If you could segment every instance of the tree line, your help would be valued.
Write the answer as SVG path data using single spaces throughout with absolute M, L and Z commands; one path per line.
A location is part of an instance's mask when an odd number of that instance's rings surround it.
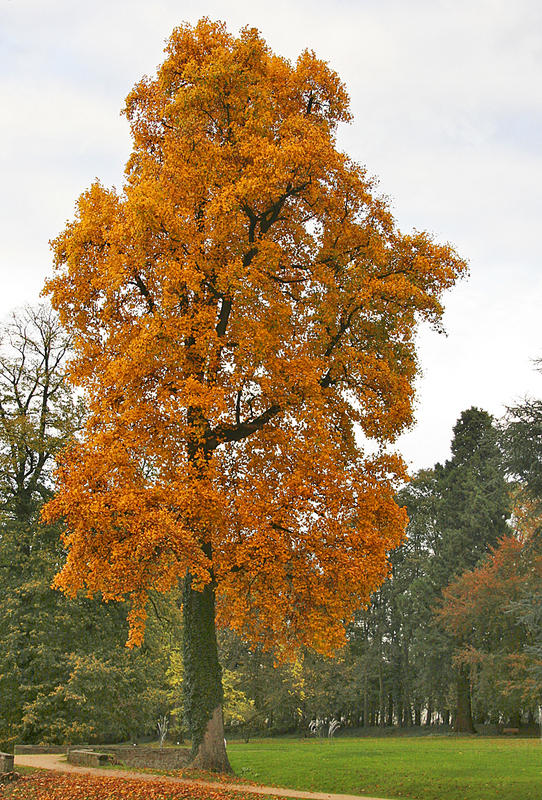
M 510 410 L 506 419 L 497 424 L 485 411 L 473 408 L 462 413 L 454 429 L 450 460 L 417 474 L 396 498 L 409 512 L 408 539 L 390 554 L 391 574 L 347 629 L 347 644 L 331 659 L 305 647 L 285 661 L 279 652 L 248 644 L 227 628 L 219 632 L 227 730 L 246 736 L 258 732 L 308 731 L 310 720 L 339 720 L 342 728 L 445 725 L 467 732 L 488 724 L 514 728 L 536 720 L 542 695 L 542 560 L 539 519 L 542 490 L 542 402 L 532 400 Z M 179 741 L 183 734 L 182 587 L 151 595 L 145 638 L 140 648 L 126 649 L 128 607 L 122 603 L 105 603 L 80 592 L 69 598 L 50 587 L 66 556 L 60 539 L 61 523 L 44 524 L 39 511 L 54 492 L 54 457 L 80 429 L 86 410 L 64 376 L 70 343 L 51 310 L 41 307 L 14 316 L 3 330 L 0 363 L 0 572 L 2 583 L 0 622 L 0 740 L 4 749 L 16 742 L 116 741 L 153 735 L 158 720 L 166 714 L 171 718 L 170 736 Z

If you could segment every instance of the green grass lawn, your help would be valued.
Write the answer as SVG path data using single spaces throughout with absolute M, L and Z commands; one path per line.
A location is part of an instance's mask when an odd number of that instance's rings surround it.
M 405 800 L 542 800 L 542 743 L 536 739 L 518 738 L 436 737 L 361 738 L 339 738 L 332 740 L 259 739 L 249 743 L 233 742 L 228 743 L 228 753 L 233 768 L 238 775 L 260 783 L 306 790 L 364 795 Z

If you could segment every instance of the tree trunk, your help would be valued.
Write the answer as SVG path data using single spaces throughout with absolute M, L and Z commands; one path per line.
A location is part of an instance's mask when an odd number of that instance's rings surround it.
M 365 668 L 364 681 L 363 706 L 363 726 L 368 728 L 369 724 L 368 699 L 368 684 L 367 667 Z
M 402 728 L 404 725 L 404 711 L 402 695 L 398 694 L 397 699 L 396 705 L 397 713 L 397 718 L 398 726 Z
M 393 694 L 390 692 L 388 696 L 387 724 L 388 728 L 393 726 L 394 717 L 393 713 L 394 707 L 393 698 Z
M 382 668 L 382 652 L 380 652 L 379 669 L 379 727 L 385 727 L 385 703 L 384 690 Z
M 470 685 L 469 669 L 464 666 L 460 666 L 456 672 L 457 706 L 454 727 L 455 732 L 475 733 L 475 730 L 472 717 Z
M 207 584 L 201 592 L 193 590 L 191 576 L 187 574 L 184 585 L 183 598 L 184 636 L 183 642 L 184 674 L 183 689 L 186 717 L 191 736 L 193 760 L 191 766 L 201 769 L 224 773 L 232 771 L 225 748 L 222 710 L 223 694 L 221 672 L 218 656 L 215 622 L 215 590 L 213 584 Z
M 508 722 L 508 726 L 514 728 L 519 728 L 521 724 L 521 713 L 519 710 L 515 710 L 514 712 L 510 714 Z

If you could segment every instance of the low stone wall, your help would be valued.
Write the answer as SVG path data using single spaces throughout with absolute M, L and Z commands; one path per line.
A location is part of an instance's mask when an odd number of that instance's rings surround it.
M 68 762 L 73 765 L 82 766 L 97 767 L 104 766 L 114 761 L 114 756 L 111 754 L 102 753 L 89 750 L 81 750 L 71 749 L 68 753 Z
M 12 773 L 14 770 L 14 755 L 0 752 L 0 774 L 5 773 Z
M 180 769 L 186 766 L 191 760 L 191 748 L 172 747 L 154 748 L 143 746 L 130 746 L 94 745 L 93 750 L 102 753 L 113 754 L 117 762 L 121 762 L 128 767 L 170 770 Z
M 65 745 L 30 745 L 16 744 L 14 748 L 14 753 L 17 755 L 36 755 L 43 754 L 66 753 L 69 747 Z
M 115 761 L 134 768 L 149 768 L 167 770 L 182 769 L 191 761 L 191 749 L 186 747 L 164 747 L 163 749 L 138 745 L 103 745 L 93 744 L 89 745 L 83 744 L 69 746 L 55 745 L 25 745 L 17 744 L 14 749 L 15 755 L 35 755 L 53 753 L 68 753 L 68 760 L 72 764 L 70 754 L 74 752 L 88 752 L 108 754 L 114 756 Z

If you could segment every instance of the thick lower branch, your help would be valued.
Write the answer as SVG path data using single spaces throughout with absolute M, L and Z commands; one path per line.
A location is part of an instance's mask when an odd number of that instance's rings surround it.
M 221 444 L 229 442 L 241 441 L 261 429 L 276 416 L 280 413 L 281 409 L 280 405 L 274 404 L 261 414 L 254 418 L 233 426 L 222 425 L 210 431 L 206 438 L 205 449 L 209 451 L 213 450 Z

